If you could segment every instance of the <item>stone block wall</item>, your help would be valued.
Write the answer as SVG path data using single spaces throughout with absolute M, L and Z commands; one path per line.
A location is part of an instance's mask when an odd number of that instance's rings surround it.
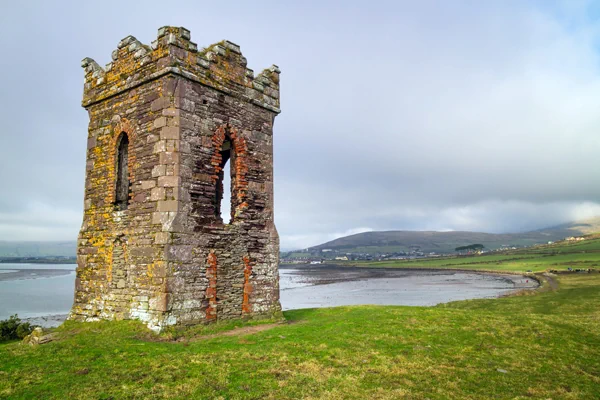
M 113 61 L 103 68 L 89 58 L 82 61 L 86 74 L 83 104 L 90 116 L 87 153 L 84 218 L 79 237 L 75 302 L 69 318 L 83 320 L 138 318 L 156 330 L 168 325 L 201 323 L 222 319 L 280 315 L 278 271 L 279 243 L 273 217 L 273 121 L 279 110 L 279 70 L 275 65 L 254 77 L 237 45 L 226 40 L 199 51 L 185 28 L 162 27 L 153 46 L 145 46 L 130 36 L 122 40 L 112 56 Z M 127 170 L 129 177 L 129 200 L 123 211 L 115 203 L 118 161 L 117 142 L 121 134 L 128 135 Z M 224 225 L 220 212 L 223 173 L 225 161 L 231 162 L 231 222 Z

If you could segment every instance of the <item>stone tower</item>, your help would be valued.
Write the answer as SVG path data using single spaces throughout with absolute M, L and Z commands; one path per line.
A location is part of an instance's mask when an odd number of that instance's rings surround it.
M 70 314 L 71 319 L 88 321 L 102 319 L 140 319 L 157 331 L 167 325 L 200 323 L 226 319 L 280 315 L 278 266 L 279 258 L 279 241 L 273 218 L 273 122 L 279 110 L 279 69 L 274 65 L 255 76 L 235 43 L 224 41 L 199 50 L 184 27 L 164 27 L 159 29 L 157 39 L 149 47 L 128 35 L 112 54 L 112 61 L 103 68 L 90 58 L 84 59 L 85 77 L 83 104 L 89 115 L 84 211 L 83 222 L 78 241 L 78 262 L 74 305 Z M 220 209 L 223 192 L 224 165 L 231 162 L 231 221 L 224 225 Z

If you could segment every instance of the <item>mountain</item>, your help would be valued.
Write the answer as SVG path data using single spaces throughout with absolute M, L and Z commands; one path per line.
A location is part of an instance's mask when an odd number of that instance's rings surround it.
M 535 231 L 520 233 L 494 234 L 478 232 L 454 231 L 447 232 L 427 231 L 377 231 L 360 233 L 336 239 L 308 249 L 308 253 L 329 249 L 338 252 L 379 254 L 397 252 L 405 252 L 413 250 L 429 253 L 452 253 L 456 247 L 474 244 L 482 244 L 488 249 L 496 249 L 505 246 L 527 246 L 561 240 L 566 237 L 583 235 L 600 232 L 600 216 L 585 220 L 577 221 Z
M 76 253 L 76 241 L 0 241 L 0 257 L 75 257 Z
M 581 220 L 567 223 L 544 229 L 532 232 L 542 232 L 546 231 L 555 232 L 564 232 L 566 236 L 573 236 L 591 234 L 600 232 L 600 216 L 590 218 Z

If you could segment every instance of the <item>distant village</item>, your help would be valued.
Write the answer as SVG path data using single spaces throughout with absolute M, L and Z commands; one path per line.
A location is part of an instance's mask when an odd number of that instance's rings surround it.
M 406 252 L 373 253 L 363 252 L 358 253 L 341 251 L 333 249 L 305 249 L 299 251 L 291 252 L 283 255 L 282 262 L 289 263 L 304 263 L 319 264 L 328 261 L 372 261 L 395 260 L 409 259 L 441 256 L 441 254 L 431 253 L 425 254 L 423 251 L 413 250 Z

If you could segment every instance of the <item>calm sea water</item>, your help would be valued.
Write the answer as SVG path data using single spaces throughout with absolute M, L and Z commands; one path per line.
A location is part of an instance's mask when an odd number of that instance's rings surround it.
M 17 314 L 22 318 L 28 318 L 48 315 L 68 313 L 73 301 L 74 295 L 75 269 L 76 265 L 72 264 L 0 264 L 0 320 L 5 319 L 11 315 Z
M 280 270 L 281 302 L 284 310 L 306 308 L 364 304 L 428 306 L 451 301 L 467 299 L 496 297 L 517 288 L 534 287 L 538 284 L 523 277 L 512 277 L 471 273 L 442 271 L 388 270 L 373 276 L 372 270 L 362 270 L 354 268 L 351 272 L 332 270 L 325 272 L 321 269 L 282 269 Z M 75 265 L 69 264 L 46 265 L 36 264 L 0 264 L 0 321 L 16 313 L 22 318 L 31 318 L 53 315 L 68 314 L 73 301 L 75 274 Z

